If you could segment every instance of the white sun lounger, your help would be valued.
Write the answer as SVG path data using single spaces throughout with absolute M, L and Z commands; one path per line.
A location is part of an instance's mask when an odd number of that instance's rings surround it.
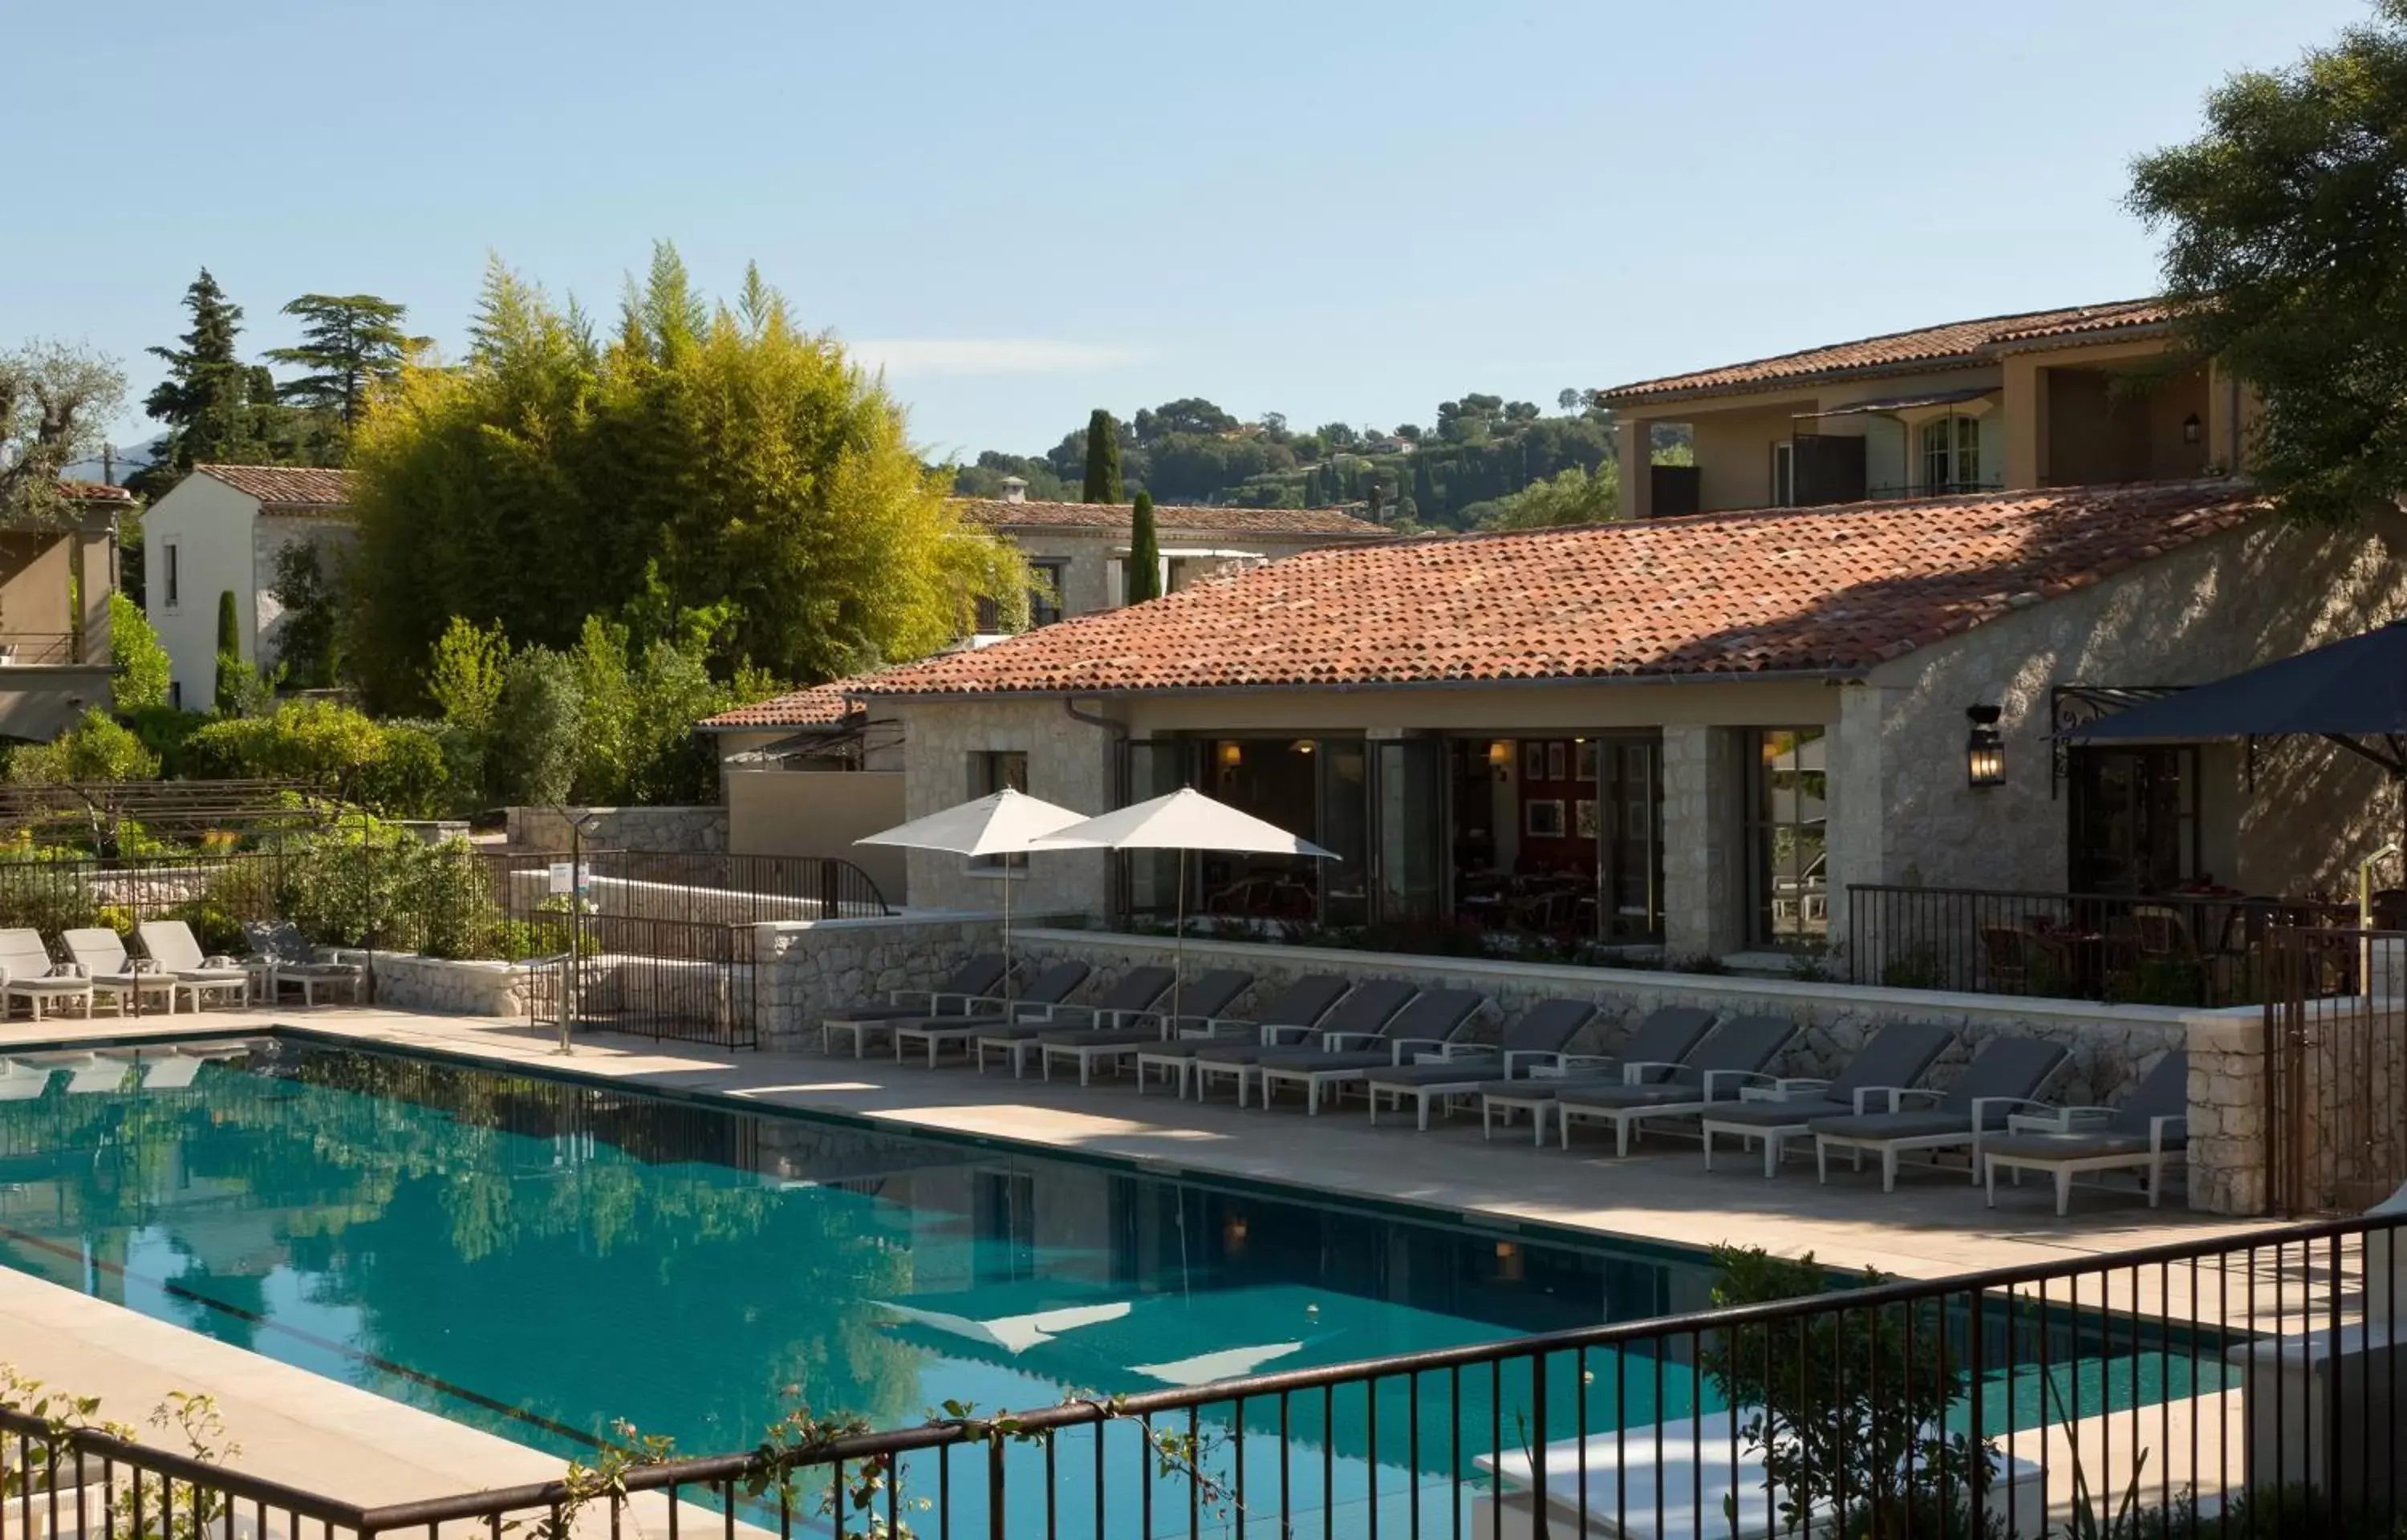
M 36 1098 L 44 1093 L 53 1076 L 53 1071 L 47 1067 L 21 1065 L 13 1061 L 0 1061 L 0 1101 L 12 1101 Z
M 133 1066 L 130 1060 L 105 1054 L 95 1054 L 85 1063 L 76 1067 L 67 1083 L 69 1095 L 78 1095 L 117 1092 L 122 1088 Z

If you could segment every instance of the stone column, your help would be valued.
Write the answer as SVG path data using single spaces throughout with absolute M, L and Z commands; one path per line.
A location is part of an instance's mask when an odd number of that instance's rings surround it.
M 1651 495 L 1651 424 L 1624 416 L 1617 420 L 1615 430 L 1620 484 L 1621 517 L 1642 520 L 1652 516 Z
M 2192 1018 L 2188 1024 L 2189 1078 L 2187 1185 L 2191 1208 L 2223 1215 L 2246 1216 L 2263 1214 L 2270 1205 L 2267 1180 L 2270 1149 L 2264 1117 L 2265 1094 L 2264 1024 L 2254 1012 L 2226 1011 Z
M 1666 725 L 1663 730 L 1663 816 L 1665 946 L 1674 957 L 1737 951 L 1744 943 L 1736 876 L 1740 839 L 1740 795 L 1730 730 L 1694 725 Z

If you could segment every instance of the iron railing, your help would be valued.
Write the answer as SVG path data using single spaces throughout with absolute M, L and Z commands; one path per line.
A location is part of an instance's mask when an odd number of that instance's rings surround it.
M 1901 1282 L 1124 1396 L 1093 1396 L 1015 1414 L 958 1408 L 921 1427 L 833 1437 L 810 1424 L 791 1447 L 631 1466 L 622 1483 L 558 1481 L 365 1508 L 82 1432 L 59 1433 L 19 1414 L 0 1420 L 8 1467 L 77 1470 L 79 1524 L 46 1513 L 63 1481 L 11 1488 L 0 1537 L 81 1533 L 98 1540 L 206 1540 L 216 1532 L 291 1540 L 542 1533 L 759 1529 L 794 1535 L 1086 1540 L 1169 1534 L 1284 1537 L 1730 1536 L 1791 1533 L 1909 1536 L 2386 1535 L 2407 1505 L 2407 1383 L 2389 1343 L 2402 1296 L 2395 1234 L 2405 1215 L 2276 1228 L 1930 1281 Z M 150 1491 L 150 1509 L 117 1495 Z
M 2277 925 L 2355 924 L 2355 906 L 2236 896 L 2129 896 L 2015 890 L 1849 884 L 1844 965 L 1852 982 L 1885 986 L 2198 1007 L 2260 1003 L 2269 997 L 2264 938 Z
M 2407 1184 L 2407 1019 L 2402 1019 L 2402 996 L 2407 996 L 2407 931 L 2281 926 L 2269 933 L 2261 1124 L 2268 1151 L 2265 1198 L 2270 1207 L 2286 1213 L 2369 1206 Z
M 837 857 L 747 855 L 703 852 L 645 852 L 605 849 L 585 854 L 592 883 L 626 884 L 619 908 L 663 918 L 748 923 L 775 920 L 880 918 L 892 912 L 874 879 L 859 866 Z

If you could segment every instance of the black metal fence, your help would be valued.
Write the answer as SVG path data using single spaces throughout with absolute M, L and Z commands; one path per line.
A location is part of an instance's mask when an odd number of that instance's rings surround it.
M 2200 1007 L 2261 1003 L 2271 997 L 2265 937 L 2278 925 L 2354 925 L 2354 906 L 2233 896 L 2119 896 L 2004 890 L 1850 884 L 1844 965 L 1852 982 L 1901 987 Z M 2337 977 L 2333 988 L 2354 987 Z
M 2407 988 L 2407 931 L 2283 927 L 2269 933 L 2262 1127 L 2268 1151 L 2266 1196 L 2271 1207 L 2288 1213 L 2368 1207 L 2407 1184 L 2407 1024 L 2398 1002 Z
M 356 1507 L 14 1414 L 0 1420 L 0 1465 L 37 1475 L 8 1490 L 0 1535 L 345 1537 L 599 1533 L 753 1526 L 780 1535 L 1085 1540 L 1167 1535 L 1251 1537 L 1771 1536 L 2392 1536 L 2407 1505 L 2407 1381 L 2390 1340 L 2403 1295 L 2394 1245 L 2402 1216 L 2288 1227 L 1925 1282 L 1890 1283 L 1675 1317 L 1023 1410 L 956 1408 L 923 1427 L 831 1437 L 826 1424 L 795 1424 L 751 1453 L 631 1465 L 622 1480 L 546 1483 L 378 1508 Z

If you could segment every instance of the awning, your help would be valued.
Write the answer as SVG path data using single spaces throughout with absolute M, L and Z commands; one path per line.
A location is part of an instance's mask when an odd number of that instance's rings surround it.
M 1873 415 L 1935 406 L 1956 404 L 2001 393 L 2001 387 L 1979 387 L 1939 392 L 1928 392 L 1860 402 L 1824 411 L 1793 413 L 1793 419 L 1826 418 L 1859 415 Z
M 2058 736 L 2079 742 L 2190 742 L 2208 739 L 2292 736 L 2321 736 L 2375 761 L 2394 775 L 2407 777 L 2407 622 L 2396 624 L 2151 701 L 2064 731 Z

